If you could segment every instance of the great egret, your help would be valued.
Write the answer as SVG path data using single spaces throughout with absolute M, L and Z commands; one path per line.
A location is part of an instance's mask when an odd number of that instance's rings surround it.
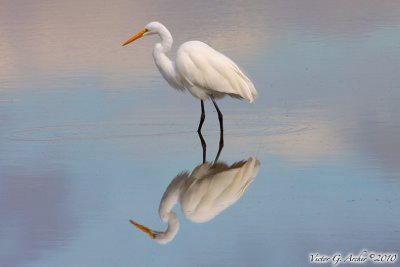
M 161 200 L 159 208 L 159 214 L 162 221 L 168 224 L 167 230 L 163 232 L 154 231 L 132 220 L 130 222 L 157 242 L 161 244 L 165 244 L 171 241 L 175 237 L 179 230 L 180 223 L 176 215 L 172 210 L 176 203 L 180 202 L 182 212 L 188 220 L 197 223 L 201 223 L 206 222 L 212 219 L 224 210 L 236 202 L 243 194 L 258 174 L 260 166 L 260 162 L 254 157 L 250 157 L 249 159 L 235 163 L 229 166 L 224 163 L 217 163 L 211 164 L 207 162 L 199 165 L 190 173 L 186 171 L 178 174 L 168 186 Z
M 129 39 L 122 45 L 124 46 L 144 36 L 158 34 L 161 39 L 161 43 L 156 44 L 153 51 L 153 58 L 158 69 L 167 82 L 174 88 L 183 91 L 186 89 L 195 97 L 201 100 L 201 114 L 198 132 L 200 132 L 205 118 L 204 101 L 211 98 L 218 114 L 221 136 L 223 136 L 223 116 L 215 100 L 228 95 L 232 97 L 242 99 L 253 102 L 257 96 L 257 92 L 253 84 L 250 80 L 239 68 L 232 60 L 204 43 L 199 41 L 191 41 L 183 43 L 178 49 L 176 55 L 176 61 L 171 61 L 165 54 L 171 50 L 173 39 L 167 28 L 159 22 L 151 22 L 145 28 Z M 223 146 L 223 137 L 221 140 Z

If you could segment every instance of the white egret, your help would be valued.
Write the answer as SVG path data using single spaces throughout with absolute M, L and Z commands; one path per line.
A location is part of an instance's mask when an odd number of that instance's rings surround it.
M 243 99 L 253 103 L 258 93 L 250 80 L 239 68 L 232 60 L 204 43 L 199 41 L 191 41 L 183 43 L 178 49 L 176 55 L 176 61 L 171 61 L 165 54 L 171 50 L 173 39 L 167 28 L 159 22 L 151 22 L 145 28 L 125 42 L 124 46 L 144 36 L 158 34 L 161 39 L 161 43 L 157 43 L 154 48 L 153 53 L 154 62 L 162 75 L 169 84 L 174 88 L 182 91 L 187 90 L 195 97 L 201 100 L 201 114 L 198 132 L 200 132 L 205 118 L 204 101 L 210 97 L 218 113 L 221 136 L 223 132 L 223 116 L 214 99 L 222 98 L 226 95 L 236 98 Z
M 206 222 L 212 219 L 224 210 L 236 202 L 243 194 L 259 173 L 260 163 L 256 158 L 252 157 L 247 160 L 235 163 L 230 166 L 224 163 L 219 163 L 211 164 L 207 162 L 199 165 L 190 173 L 186 171 L 177 175 L 167 188 L 161 200 L 159 208 L 159 214 L 162 221 L 168 224 L 167 231 L 161 232 L 152 230 L 132 220 L 130 222 L 157 242 L 161 244 L 165 244 L 171 241 L 175 237 L 179 230 L 180 223 L 176 215 L 172 210 L 175 205 L 179 202 L 183 213 L 188 220 L 197 223 L 201 223 Z

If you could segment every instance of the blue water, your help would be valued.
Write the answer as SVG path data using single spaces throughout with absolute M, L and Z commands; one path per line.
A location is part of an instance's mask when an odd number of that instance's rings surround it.
M 400 107 L 400 4 L 394 1 L 231 1 L 177 1 L 172 4 L 161 1 L 40 1 L 22 3 L 4 0 L 0 12 L 0 187 L 0 266 L 316 266 L 309 262 L 309 254 L 358 253 L 362 250 L 399 253 L 400 224 Z M 228 98 L 218 102 L 225 117 L 225 146 L 219 159 L 228 165 L 253 157 L 260 161 L 260 170 L 241 198 L 210 221 L 194 224 L 181 213 L 179 205 L 174 208 L 181 225 L 176 237 L 167 245 L 159 245 L 128 222 L 133 219 L 153 229 L 165 231 L 166 225 L 159 219 L 158 208 L 162 195 L 173 179 L 183 171 L 191 171 L 202 162 L 202 146 L 196 132 L 200 114 L 200 103 L 190 95 L 173 91 L 162 79 L 153 63 L 151 52 L 157 37 L 144 38 L 126 47 L 121 47 L 122 43 L 152 20 L 159 20 L 169 28 L 177 46 L 187 40 L 202 40 L 235 60 L 252 77 L 260 96 L 253 105 Z M 219 130 L 217 115 L 211 103 L 207 101 L 203 134 L 207 144 L 207 160 L 212 162 L 218 150 Z M 376 266 L 369 262 L 360 266 Z

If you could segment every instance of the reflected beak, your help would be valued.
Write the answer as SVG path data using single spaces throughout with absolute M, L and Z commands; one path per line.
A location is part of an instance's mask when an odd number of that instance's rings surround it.
M 146 31 L 144 28 L 143 30 L 138 33 L 126 41 L 122 46 L 124 46 L 142 37 Z
M 140 224 L 139 224 L 132 220 L 130 220 L 130 223 L 137 227 L 140 230 L 147 234 L 153 239 L 155 239 L 157 237 L 157 233 L 154 232 L 150 229 Z

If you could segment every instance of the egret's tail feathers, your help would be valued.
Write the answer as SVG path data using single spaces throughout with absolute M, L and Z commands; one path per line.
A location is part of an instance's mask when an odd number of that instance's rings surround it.
M 250 96 L 252 96 L 248 99 L 250 103 L 254 102 L 255 98 L 256 99 L 258 95 L 258 93 L 255 88 L 253 84 L 254 83 L 249 82 L 249 87 L 248 87 L 250 91 Z
M 252 82 L 241 70 L 236 64 L 232 62 L 232 66 L 237 75 L 236 83 L 238 84 L 233 83 L 232 86 L 237 86 L 241 89 L 236 90 L 240 92 L 240 96 L 251 103 L 256 99 L 258 93 L 257 92 Z
M 256 99 L 258 94 L 253 84 L 250 80 L 242 80 L 240 83 L 240 97 L 246 100 L 251 103 Z

